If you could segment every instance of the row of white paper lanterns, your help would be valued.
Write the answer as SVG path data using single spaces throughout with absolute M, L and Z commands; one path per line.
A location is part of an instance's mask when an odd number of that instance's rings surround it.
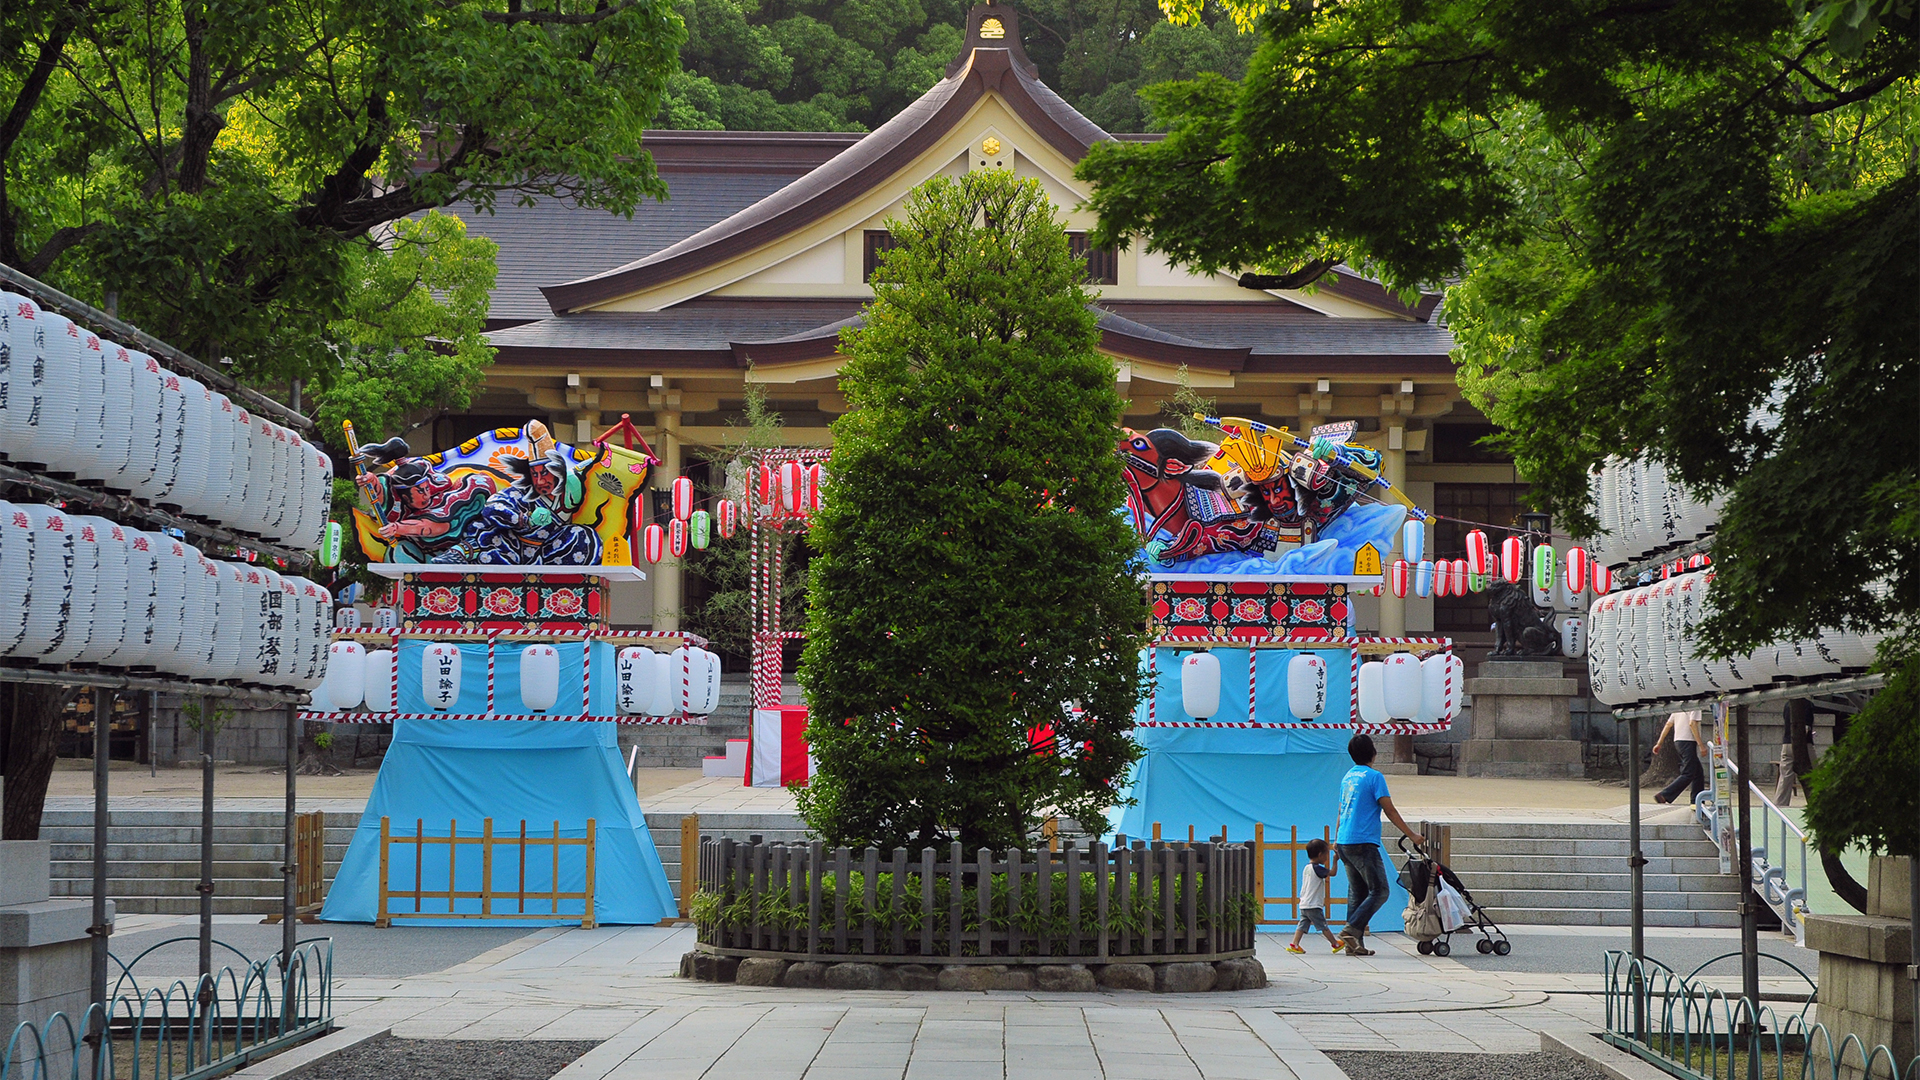
M 1669 699 L 1685 699 L 1768 686 L 1774 682 L 1825 677 L 1868 668 L 1883 634 L 1864 635 L 1827 629 L 1816 638 L 1767 646 L 1742 656 L 1720 660 L 1705 659 L 1694 651 L 1697 625 L 1703 617 L 1714 573 L 1710 568 L 1597 598 L 1590 612 L 1591 640 L 1588 650 L 1590 680 L 1594 696 L 1609 706 Z
M 0 292 L 0 451 L 11 461 L 63 473 L 259 537 L 303 549 L 317 546 L 330 507 L 332 464 L 320 448 L 196 380 L 169 371 L 150 356 L 102 339 L 57 313 L 40 309 L 29 297 Z
M 620 715 L 670 716 L 711 714 L 718 705 L 720 662 L 718 655 L 696 647 L 683 647 L 670 653 L 632 646 L 615 654 L 616 707 Z M 333 642 L 325 679 L 312 691 L 312 709 L 325 712 L 346 712 L 363 706 L 373 713 L 394 711 L 394 651 L 365 649 L 356 641 Z M 559 698 L 560 674 L 559 649 L 541 642 L 522 648 L 518 658 L 520 710 L 528 715 L 552 711 Z M 422 651 L 421 696 L 430 711 L 452 711 L 460 699 L 467 675 L 460 646 L 452 643 L 431 643 Z M 495 712 L 510 714 L 512 710 L 496 699 Z
M 1392 653 L 1380 661 L 1362 663 L 1358 677 L 1358 702 L 1361 721 L 1372 725 L 1391 722 L 1434 723 L 1456 717 L 1460 709 L 1465 664 L 1449 653 L 1434 653 L 1423 660 L 1410 653 Z M 1294 720 L 1309 722 L 1320 719 L 1327 706 L 1328 667 L 1324 659 L 1311 653 L 1298 653 L 1289 660 L 1286 670 L 1288 713 Z M 1216 715 L 1220 709 L 1221 679 L 1219 660 L 1209 652 L 1194 652 L 1181 659 L 1182 706 L 1187 715 L 1203 720 Z
M 0 655 L 55 667 L 71 663 L 147 669 L 190 680 L 233 681 L 264 686 L 304 689 L 319 684 L 324 668 L 332 596 L 318 584 L 251 564 L 214 561 L 173 536 L 130 529 L 103 518 L 72 514 L 50 505 L 0 503 L 0 582 L 9 583 L 11 603 L 0 604 Z
M 1590 546 L 1597 561 L 1603 565 L 1617 565 L 1672 546 L 1686 544 L 1712 533 L 1724 504 L 1724 494 L 1703 502 L 1692 495 L 1685 487 L 1671 480 L 1663 463 L 1642 458 L 1632 460 L 1609 458 L 1598 473 L 1589 476 L 1589 492 L 1601 534 Z

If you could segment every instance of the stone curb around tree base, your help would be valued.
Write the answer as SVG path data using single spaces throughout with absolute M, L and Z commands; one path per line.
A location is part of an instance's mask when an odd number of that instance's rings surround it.
M 1263 965 L 1253 956 L 1216 961 L 1174 961 L 1153 963 L 994 965 L 877 964 L 854 962 L 826 963 L 757 957 L 739 958 L 694 951 L 682 956 L 679 973 L 682 978 L 750 986 L 843 990 L 1095 992 L 1100 989 L 1163 993 L 1195 993 L 1267 988 L 1268 980 Z
M 1582 1059 L 1613 1080 L 1672 1080 L 1670 1074 L 1648 1062 L 1604 1042 L 1589 1032 L 1576 1030 L 1560 1031 L 1541 1031 L 1541 1047 L 1544 1052 L 1563 1054 Z

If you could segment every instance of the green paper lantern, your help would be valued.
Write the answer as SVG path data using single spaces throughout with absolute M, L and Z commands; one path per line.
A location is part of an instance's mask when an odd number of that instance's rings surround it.
M 692 512 L 688 520 L 688 533 L 691 547 L 697 550 L 704 550 L 708 548 L 711 537 L 711 516 L 707 510 L 697 510 Z
M 340 565 L 344 540 L 344 531 L 341 523 L 329 521 L 325 528 L 318 554 L 320 566 L 333 567 Z

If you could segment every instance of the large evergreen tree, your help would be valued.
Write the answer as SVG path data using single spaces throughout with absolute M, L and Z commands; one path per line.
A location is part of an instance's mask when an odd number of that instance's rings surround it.
M 899 244 L 877 272 L 864 326 L 845 332 L 842 386 L 851 410 L 834 424 L 835 447 L 821 509 L 815 520 L 807 644 L 799 674 L 811 709 L 809 736 L 820 767 L 799 800 L 810 827 L 835 843 L 889 847 L 957 839 L 971 847 L 1021 845 L 1045 810 L 1097 822 L 1118 797 L 1116 787 L 1138 751 L 1127 735 L 1140 690 L 1138 659 L 1147 617 L 1143 588 L 1129 566 L 1138 541 L 1117 510 L 1125 493 L 1115 449 L 1120 408 L 1111 361 L 1102 355 L 1083 271 L 1041 186 L 998 171 L 932 179 L 912 194 L 892 232 Z

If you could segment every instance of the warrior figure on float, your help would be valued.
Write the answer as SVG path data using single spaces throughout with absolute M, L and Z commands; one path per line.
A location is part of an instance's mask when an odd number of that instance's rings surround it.
M 1167 573 L 1353 575 L 1364 547 L 1370 563 L 1391 546 L 1392 538 L 1409 510 L 1426 517 L 1378 474 L 1383 459 L 1379 451 L 1347 442 L 1358 428 L 1352 422 L 1318 428 L 1305 440 L 1284 429 L 1237 418 L 1195 417 L 1222 432 L 1222 443 L 1192 439 L 1171 428 L 1142 433 L 1124 429 L 1117 451 L 1123 462 L 1128 489 L 1127 507 L 1153 570 Z M 1378 573 L 1377 565 L 1357 570 L 1359 574 Z M 1283 543 L 1302 545 L 1282 552 Z
M 381 510 L 377 535 L 389 544 L 384 562 L 426 563 L 460 541 L 471 524 L 477 520 L 493 489 L 482 477 L 470 473 L 455 480 L 438 471 L 422 458 L 407 456 L 410 449 L 405 440 L 397 437 L 361 449 L 352 459 L 356 466 L 391 462 L 393 467 L 383 472 L 362 473 L 359 482 L 369 504 Z
M 556 447 L 537 459 L 511 457 L 504 462 L 516 474 L 513 484 L 489 498 L 462 541 L 437 557 L 435 562 L 498 565 L 554 565 L 577 566 L 598 564 L 601 556 L 601 538 L 589 527 L 570 523 L 569 517 L 585 496 L 579 475 L 564 449 Z

